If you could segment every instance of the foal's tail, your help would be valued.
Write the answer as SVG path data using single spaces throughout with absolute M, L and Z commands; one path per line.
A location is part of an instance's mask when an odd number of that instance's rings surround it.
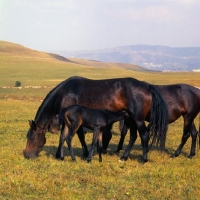
M 66 108 L 64 108 L 60 111 L 59 116 L 59 124 L 62 125 L 63 124 L 64 114 L 66 112 Z
M 151 146 L 156 144 L 156 146 L 160 145 L 161 150 L 163 150 L 165 147 L 166 138 L 166 134 L 168 127 L 168 109 L 166 104 L 162 97 L 154 85 L 149 85 L 150 91 L 151 89 L 152 98 L 151 111 L 150 118 L 150 122 L 148 128 L 149 134 L 152 141 L 151 142 Z

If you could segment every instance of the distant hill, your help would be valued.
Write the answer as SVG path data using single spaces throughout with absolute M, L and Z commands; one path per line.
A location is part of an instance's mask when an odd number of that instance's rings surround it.
M 173 48 L 165 46 L 161 46 L 139 45 L 134 45 L 130 46 L 124 46 L 108 49 L 97 50 L 91 51 L 69 51 L 65 50 L 61 51 L 50 51 L 69 58 L 73 57 L 83 59 L 94 60 L 104 62 L 127 63 L 137 65 L 147 69 L 162 71 L 200 71 L 200 47 L 181 47 Z
M 143 67 L 138 66 L 133 64 L 121 63 L 102 62 L 93 60 L 80 59 L 76 58 L 70 58 L 69 60 L 74 62 L 75 63 L 87 66 L 89 66 L 103 68 L 121 68 L 129 70 L 144 72 L 148 72 L 148 71 L 152 72 L 152 70 L 143 68 Z
M 47 60 L 55 60 L 69 62 L 82 65 L 83 66 L 91 66 L 97 68 L 121 68 L 129 70 L 138 71 L 153 71 L 133 64 L 120 63 L 102 62 L 100 62 L 94 60 L 90 60 L 74 58 L 67 59 L 66 57 L 59 55 L 58 56 L 59 52 L 57 53 L 48 53 L 42 52 L 28 48 L 18 44 L 16 44 L 9 42 L 4 41 L 0 41 L 0 55 L 17 56 L 19 57 L 39 59 L 44 61 Z

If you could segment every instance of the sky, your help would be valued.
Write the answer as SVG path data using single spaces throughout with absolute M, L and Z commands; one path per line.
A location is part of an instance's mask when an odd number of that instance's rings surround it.
M 0 40 L 16 43 L 32 49 L 44 51 L 53 50 L 93 50 L 118 47 L 121 46 L 142 44 L 151 45 L 162 45 L 172 47 L 200 47 L 200 0 L 0 0 Z

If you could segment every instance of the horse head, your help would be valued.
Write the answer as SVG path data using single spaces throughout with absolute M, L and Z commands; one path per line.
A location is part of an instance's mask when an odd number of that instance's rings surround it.
M 30 128 L 29 129 L 27 135 L 27 143 L 26 148 L 24 152 L 24 156 L 27 158 L 33 158 L 37 156 L 42 148 L 45 144 L 46 143 L 46 139 L 45 135 L 46 129 L 44 128 L 40 128 L 40 127 L 36 125 L 35 121 L 29 121 Z

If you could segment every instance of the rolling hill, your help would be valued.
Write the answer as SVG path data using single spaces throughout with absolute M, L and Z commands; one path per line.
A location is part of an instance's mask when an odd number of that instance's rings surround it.
M 54 59 L 64 61 L 68 61 L 69 63 L 69 60 L 62 56 L 55 54 L 51 53 L 47 53 L 34 50 L 30 49 L 18 44 L 16 44 L 9 42 L 4 41 L 0 41 L 0 54 L 16 56 L 29 57 L 40 59 Z
M 0 55 L 4 55 L 4 56 L 8 55 L 11 56 L 15 56 L 27 58 L 32 58 L 42 60 L 54 60 L 67 62 L 71 62 L 85 66 L 90 66 L 98 68 L 107 68 L 114 67 L 131 70 L 138 71 L 150 71 L 152 70 L 146 69 L 137 65 L 131 64 L 122 63 L 100 62 L 99 61 L 82 59 L 74 58 L 67 59 L 66 57 L 58 55 L 58 54 L 42 52 L 28 48 L 18 44 L 16 44 L 9 42 L 4 41 L 0 41 Z

